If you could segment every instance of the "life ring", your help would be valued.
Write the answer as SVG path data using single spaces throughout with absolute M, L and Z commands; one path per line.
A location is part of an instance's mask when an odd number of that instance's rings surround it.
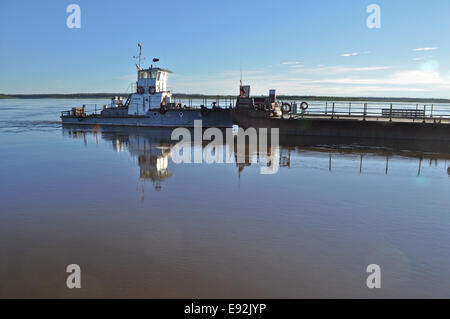
M 183 112 L 179 112 L 179 116 L 182 117 L 183 117 Z
M 149 94 L 154 95 L 156 93 L 156 89 L 155 86 L 149 86 Z
M 137 88 L 137 92 L 139 95 L 143 95 L 145 92 L 145 91 L 144 87 L 140 86 Z
M 201 112 L 202 116 L 207 116 L 209 113 L 209 109 L 203 106 L 201 108 Z
M 307 109 L 308 109 L 309 106 L 307 102 L 302 102 L 300 105 L 301 110 L 304 111 Z
M 79 116 L 77 117 L 78 121 L 83 121 L 84 119 L 84 117 L 83 116 Z
M 290 113 L 291 111 L 291 105 L 288 103 L 282 103 L 281 108 L 281 112 L 284 114 Z
M 167 112 L 167 108 L 165 106 L 161 105 L 159 110 L 160 114 L 165 114 Z

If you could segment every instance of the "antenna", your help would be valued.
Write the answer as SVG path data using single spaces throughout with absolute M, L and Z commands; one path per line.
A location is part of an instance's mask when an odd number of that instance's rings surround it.
M 242 59 L 240 62 L 240 86 L 242 86 Z
M 142 46 L 140 42 L 138 43 L 139 51 L 139 55 L 137 56 L 133 56 L 134 59 L 138 59 L 138 67 L 140 71 L 141 68 L 141 60 L 145 60 L 145 57 L 142 57 Z

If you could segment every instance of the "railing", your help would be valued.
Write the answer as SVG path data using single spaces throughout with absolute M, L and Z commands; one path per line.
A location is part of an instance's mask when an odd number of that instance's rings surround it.
M 135 93 L 137 89 L 137 85 L 136 82 L 133 82 L 129 84 L 125 92 L 126 93 Z
M 105 103 L 101 103 L 97 104 L 82 104 L 81 108 L 80 105 L 75 106 L 75 108 L 80 109 L 83 107 L 84 107 L 84 111 L 86 115 L 91 114 L 97 115 L 100 114 L 100 113 L 107 104 Z M 69 116 L 74 115 L 73 113 L 73 109 L 71 108 L 70 110 L 66 110 L 61 112 L 61 115 L 64 116 Z
M 192 108 L 199 107 L 202 105 L 208 108 L 210 108 L 214 106 L 220 108 L 225 108 L 234 107 L 236 102 L 236 96 L 221 96 L 213 97 L 209 97 L 194 97 L 196 98 L 189 97 L 185 97 L 181 98 L 173 97 L 172 102 L 181 104 L 183 106 L 185 105 Z
M 419 120 L 425 120 L 450 119 L 450 104 L 424 104 L 402 103 L 370 102 L 321 102 L 311 101 L 307 110 L 303 111 L 298 107 L 297 114 L 304 116 L 322 116 L 329 117 L 333 119 L 346 118 L 352 118 L 357 117 L 363 120 L 367 119 L 378 120 L 409 119 L 414 121 Z
M 407 119 L 413 121 L 439 121 L 443 120 L 450 123 L 450 104 L 439 104 L 396 103 L 376 102 L 335 102 L 307 101 L 309 106 L 304 112 L 300 109 L 298 101 L 286 101 L 281 101 L 282 102 L 296 103 L 298 105 L 296 114 L 290 113 L 297 116 L 310 117 L 322 117 L 334 119 L 357 118 L 363 120 L 386 120 L 390 121 L 394 120 Z M 215 102 L 216 107 L 228 108 L 231 104 L 234 108 L 236 98 L 232 96 L 223 96 L 215 98 L 173 98 L 172 102 L 179 103 L 183 106 L 196 107 L 203 105 L 207 107 L 212 107 Z M 99 114 L 105 105 L 110 105 L 106 100 L 101 101 L 97 104 L 84 104 L 86 114 Z M 76 105 L 77 108 L 82 105 Z

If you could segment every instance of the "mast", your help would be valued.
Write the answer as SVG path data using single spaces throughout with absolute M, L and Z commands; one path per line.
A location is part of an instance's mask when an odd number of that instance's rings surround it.
M 139 63 L 138 61 L 139 68 L 141 68 L 141 63 L 142 49 L 142 45 L 141 47 L 140 43 L 138 43 L 139 49 L 139 61 L 138 59 Z
M 139 71 L 141 68 L 141 60 L 145 60 L 145 57 L 142 57 L 142 46 L 140 42 L 138 43 L 139 51 L 139 55 L 137 56 L 133 56 L 134 59 L 138 59 L 138 66 L 137 64 Z

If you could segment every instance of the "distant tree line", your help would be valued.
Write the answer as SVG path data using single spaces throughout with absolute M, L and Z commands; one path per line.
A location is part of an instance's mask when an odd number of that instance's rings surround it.
M 278 100 L 295 100 L 300 101 L 304 100 L 325 101 L 364 101 L 387 102 L 436 103 L 450 103 L 450 99 L 434 98 L 415 98 L 399 97 L 395 98 L 391 97 L 346 97 L 324 96 L 312 96 L 290 95 L 277 95 Z M 42 99 L 46 98 L 61 99 L 109 99 L 115 96 L 120 96 L 127 97 L 130 93 L 73 93 L 69 94 L 0 94 L 0 99 L 9 99 L 13 98 L 20 99 Z M 224 99 L 230 99 L 231 95 L 216 95 L 190 94 L 176 93 L 172 95 L 176 99 L 203 99 L 205 98 L 209 100 Z M 260 97 L 265 97 L 262 94 Z

